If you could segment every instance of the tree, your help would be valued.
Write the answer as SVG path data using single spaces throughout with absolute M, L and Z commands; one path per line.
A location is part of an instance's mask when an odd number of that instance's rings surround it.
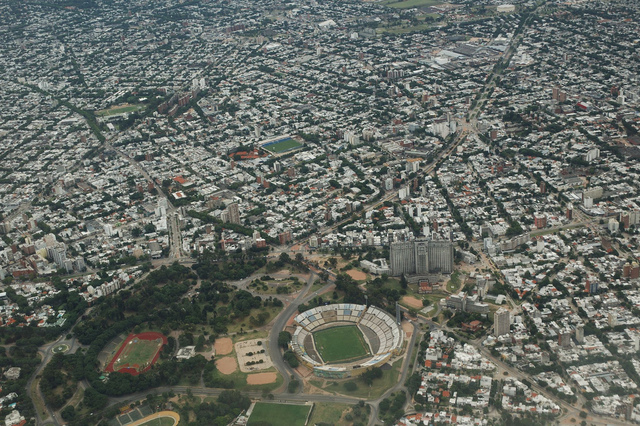
M 288 351 L 283 355 L 283 359 L 293 368 L 297 368 L 299 366 L 299 362 L 294 352 L 290 351 Z
M 360 377 L 360 378 L 366 385 L 371 386 L 374 380 L 382 377 L 383 373 L 381 369 L 377 367 L 373 367 L 364 372 Z
M 353 381 L 349 381 L 345 383 L 344 383 L 343 387 L 344 385 L 345 390 L 351 392 L 357 390 L 358 388 L 357 384 Z
M 288 386 L 288 392 L 291 393 L 295 393 L 297 390 L 300 384 L 300 383 L 298 380 L 294 379 L 292 380 L 291 380 Z
M 408 285 L 408 282 L 404 274 L 402 274 L 400 278 L 400 285 L 402 289 L 406 289 Z
M 291 333 L 290 333 L 286 331 L 283 331 L 279 333 L 278 338 L 278 345 L 286 349 L 292 337 Z
M 199 352 L 203 350 L 204 348 L 205 340 L 206 342 L 204 335 L 200 335 L 197 340 L 195 348 L 196 351 Z
M 105 407 L 108 401 L 107 397 L 101 394 L 92 388 L 90 387 L 85 390 L 84 398 L 83 402 L 89 409 L 94 410 L 99 410 Z
M 63 419 L 69 421 L 74 419 L 76 415 L 76 414 L 74 406 L 70 405 L 66 407 L 61 411 L 61 415 Z

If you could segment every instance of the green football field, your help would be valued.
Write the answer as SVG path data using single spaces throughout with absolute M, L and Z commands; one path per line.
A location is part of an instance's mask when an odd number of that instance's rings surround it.
M 442 2 L 438 0 L 408 0 L 400 1 L 392 0 L 390 1 L 383 1 L 382 4 L 392 8 L 404 9 L 411 8 L 419 7 L 432 6 L 442 4 Z
M 307 405 L 280 404 L 270 403 L 265 403 L 257 402 L 248 421 L 247 426 L 253 425 L 259 422 L 265 422 L 273 425 L 304 426 L 311 407 Z
M 330 328 L 313 333 L 316 348 L 323 360 L 327 363 L 336 363 L 345 362 L 365 357 L 370 354 L 360 330 L 354 325 L 344 326 Z
M 142 366 L 152 361 L 162 344 L 156 341 L 144 340 L 139 340 L 136 342 L 131 342 L 122 352 L 119 357 L 121 361 L 116 361 L 113 366 L 114 370 L 117 371 L 122 368 L 127 366 L 137 368 Z
M 266 150 L 275 153 L 280 153 L 288 150 L 293 148 L 297 148 L 303 145 L 293 139 L 285 139 L 283 141 L 262 147 Z
M 107 109 L 94 112 L 98 116 L 109 116 L 119 114 L 124 114 L 122 113 L 137 111 L 143 108 L 143 105 L 138 104 L 136 105 L 131 105 L 127 104 L 125 105 L 117 106 Z

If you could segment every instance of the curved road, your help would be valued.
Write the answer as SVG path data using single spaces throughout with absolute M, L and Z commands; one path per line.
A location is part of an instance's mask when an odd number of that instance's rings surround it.
M 289 318 L 296 312 L 300 304 L 312 297 L 304 297 L 315 281 L 316 275 L 313 271 L 310 271 L 310 275 L 305 286 L 300 292 L 296 299 L 283 309 L 283 311 L 278 315 L 273 324 L 269 337 L 269 354 L 275 367 L 283 377 L 283 390 L 286 390 L 291 379 L 290 378 L 295 375 L 294 371 L 284 362 L 281 352 L 281 348 L 278 344 L 278 334 L 283 331 Z M 327 288 L 333 284 L 328 284 L 320 290 Z M 317 295 L 318 291 L 313 293 Z

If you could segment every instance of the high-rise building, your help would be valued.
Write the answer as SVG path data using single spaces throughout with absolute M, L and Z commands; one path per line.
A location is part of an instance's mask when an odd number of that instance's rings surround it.
M 547 219 L 546 215 L 542 214 L 544 215 L 535 215 L 534 218 L 534 224 L 537 229 L 541 229 L 546 227 L 547 223 Z
M 494 336 L 498 337 L 505 334 L 508 334 L 510 330 L 510 321 L 511 323 L 510 311 L 504 308 L 500 308 L 499 310 L 494 313 Z
M 420 239 L 407 242 L 395 242 L 390 244 L 390 264 L 393 276 L 408 275 L 424 275 L 430 273 L 442 273 L 447 274 L 452 272 L 454 262 L 453 245 L 451 241 L 443 240 Z
M 397 276 L 404 274 L 411 274 L 415 273 L 415 259 L 414 242 L 396 242 L 391 244 L 390 249 L 390 262 L 392 271 L 392 275 Z
M 563 330 L 559 332 L 558 337 L 558 344 L 562 347 L 570 347 L 571 345 L 570 332 L 569 330 Z
M 585 291 L 590 294 L 594 294 L 598 293 L 599 285 L 598 281 L 591 279 L 587 279 L 585 285 Z
M 292 241 L 292 233 L 290 229 L 282 232 L 278 234 L 279 243 L 282 245 Z
M 241 222 L 240 221 L 239 208 L 237 203 L 232 203 L 227 206 L 228 218 L 228 222 L 231 223 L 236 224 L 240 224 Z
M 582 324 L 581 324 L 576 327 L 576 332 L 575 336 L 576 340 L 579 344 L 582 344 L 584 341 L 584 328 Z
M 63 243 L 58 243 L 53 246 L 47 248 L 47 253 L 50 258 L 54 261 L 59 268 L 64 268 L 66 259 L 66 245 Z
M 428 268 L 429 272 L 438 272 L 447 274 L 453 272 L 454 258 L 454 251 L 452 242 L 445 240 L 430 240 L 428 246 Z

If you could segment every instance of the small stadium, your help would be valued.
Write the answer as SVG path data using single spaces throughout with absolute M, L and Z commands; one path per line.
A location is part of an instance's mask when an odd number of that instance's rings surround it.
M 313 308 L 294 317 L 295 330 L 292 337 L 291 345 L 293 350 L 302 363 L 313 370 L 314 374 L 319 377 L 336 378 L 347 378 L 364 373 L 367 369 L 380 366 L 388 362 L 392 357 L 401 353 L 404 341 L 404 332 L 393 317 L 377 307 L 352 304 L 334 304 Z
M 130 334 L 123 342 L 105 369 L 106 372 L 116 372 L 125 373 L 136 376 L 150 369 L 151 367 L 158 359 L 163 346 L 167 343 L 167 338 L 160 333 L 154 332 L 146 332 L 137 334 Z
M 287 135 L 264 141 L 260 145 L 261 148 L 274 155 L 281 155 L 302 148 L 304 145 L 291 137 L 292 136 Z

